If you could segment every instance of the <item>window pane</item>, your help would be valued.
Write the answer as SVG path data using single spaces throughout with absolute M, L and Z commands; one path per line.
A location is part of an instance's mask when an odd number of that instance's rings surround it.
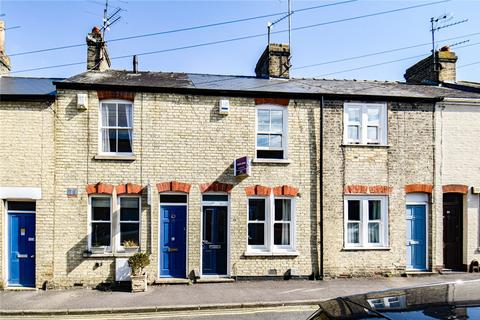
M 265 219 L 265 199 L 249 199 L 249 220 L 257 220 L 264 221 Z
M 381 201 L 379 200 L 370 200 L 368 201 L 369 211 L 369 220 L 380 220 L 381 218 Z
M 257 150 L 257 158 L 270 159 L 284 159 L 284 154 L 283 150 Z
M 117 130 L 115 129 L 109 129 L 109 142 L 109 152 L 116 152 L 117 148 L 116 147 L 117 139 L 116 134 L 117 136 Z
M 249 223 L 248 226 L 248 245 L 264 245 L 264 223 Z
M 102 151 L 105 152 L 110 152 L 110 144 L 109 133 L 109 129 L 102 129 L 102 138 L 101 136 L 102 142 Z
M 347 109 L 348 119 L 349 122 L 360 122 L 360 108 L 351 108 L 351 107 Z
M 92 220 L 95 221 L 110 221 L 110 198 L 105 198 L 101 197 L 103 198 L 93 198 L 91 199 L 92 207 Z
M 277 148 L 281 148 L 282 146 L 282 135 L 270 135 L 270 143 L 269 147 Z
M 12 201 L 8 201 L 8 210 L 28 211 L 35 211 L 36 202 L 26 202 Z
M 271 113 L 271 132 L 281 133 L 283 130 L 283 111 L 279 110 L 272 110 Z
M 379 243 L 379 223 L 368 223 L 368 238 L 369 243 Z
M 208 194 L 206 194 L 202 196 L 202 200 L 205 201 L 214 201 L 219 202 L 217 201 L 227 202 L 228 200 L 228 195 L 224 194 L 226 195 L 216 194 L 218 195 L 212 194 L 214 195 Z
M 347 226 L 347 243 L 359 243 L 359 223 L 348 223 Z
M 290 224 L 288 223 L 275 223 L 274 226 L 274 245 L 290 245 Z
M 269 135 L 267 134 L 258 134 L 257 137 L 257 146 L 260 147 L 269 147 Z
M 359 140 L 359 126 L 348 126 L 348 139 L 353 140 Z
M 139 221 L 139 198 L 132 198 L 122 197 L 120 200 L 120 217 L 121 221 Z
M 380 110 L 377 108 L 370 108 L 367 110 L 368 118 L 368 122 L 371 123 L 378 123 L 380 118 Z
M 118 152 L 132 152 L 131 142 L 132 138 L 131 136 L 132 132 L 133 131 L 129 129 L 127 130 L 121 129 L 119 130 L 118 131 Z
M 120 243 L 122 246 L 124 241 L 129 240 L 135 241 L 135 242 L 138 246 L 139 242 L 139 224 L 137 223 L 121 223 L 120 226 Z
M 130 104 L 118 104 L 118 126 L 121 127 L 132 127 L 132 105 Z
M 270 110 L 266 109 L 258 109 L 257 111 L 258 131 L 263 132 L 269 132 L 270 130 Z
M 105 126 L 116 126 L 116 105 L 111 103 L 102 103 L 102 125 Z
M 370 140 L 377 141 L 378 139 L 378 127 L 374 126 L 368 126 L 367 131 L 367 138 Z
M 104 246 L 110 246 L 110 240 L 111 236 L 110 223 L 92 223 L 91 243 L 93 247 Z
M 291 200 L 289 199 L 275 199 L 275 220 L 278 221 L 290 221 L 291 219 Z
M 348 203 L 348 220 L 352 221 L 360 221 L 360 201 L 358 200 L 349 200 Z
M 160 202 L 163 203 L 186 203 L 187 201 L 187 196 L 185 195 L 175 195 L 161 194 L 160 197 Z

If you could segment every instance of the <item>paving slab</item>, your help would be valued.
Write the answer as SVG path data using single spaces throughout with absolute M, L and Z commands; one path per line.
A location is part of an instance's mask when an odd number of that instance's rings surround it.
M 14 314 L 51 313 L 96 313 L 105 312 L 109 313 L 145 310 L 152 311 L 170 309 L 190 309 L 248 307 L 313 304 L 336 297 L 397 288 L 402 288 L 459 281 L 480 280 L 480 274 L 465 274 L 441 275 L 422 277 L 406 277 L 346 279 L 340 279 L 320 281 L 299 280 L 277 281 L 242 281 L 231 283 L 215 283 L 187 285 L 172 285 L 150 286 L 147 292 L 137 293 L 111 291 L 107 292 L 84 288 L 80 289 L 37 291 L 6 291 L 0 292 L 0 315 Z

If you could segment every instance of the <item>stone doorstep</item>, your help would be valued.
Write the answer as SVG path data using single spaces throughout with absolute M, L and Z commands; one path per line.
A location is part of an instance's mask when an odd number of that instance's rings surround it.
M 187 284 L 187 285 L 191 284 L 191 280 L 186 278 L 156 278 L 154 282 L 154 285 L 161 284 Z
M 195 283 L 228 283 L 235 282 L 235 279 L 231 278 L 223 277 L 202 277 L 195 280 Z
M 414 277 L 431 276 L 438 275 L 438 272 L 430 271 L 406 271 L 405 274 L 408 277 Z
M 4 288 L 4 290 L 9 291 L 38 291 L 38 288 L 34 287 L 25 287 L 17 286 L 19 287 L 12 286 L 8 286 Z

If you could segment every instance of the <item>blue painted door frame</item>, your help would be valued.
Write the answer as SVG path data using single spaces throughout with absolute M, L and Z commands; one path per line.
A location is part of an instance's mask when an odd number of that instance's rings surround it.
M 228 216 L 228 206 L 203 206 L 202 247 L 202 275 L 227 275 L 227 236 L 228 238 L 227 230 L 228 226 L 227 222 Z
M 426 225 L 426 205 L 407 205 L 406 212 L 406 231 L 407 239 L 406 237 L 407 257 L 407 269 L 423 270 L 427 270 L 426 255 L 427 238 Z
M 160 259 L 159 263 L 160 267 L 160 277 L 169 277 L 186 278 L 186 219 L 187 209 L 186 205 L 175 206 L 169 205 L 161 205 L 160 212 L 161 217 L 160 224 Z
M 8 286 L 14 286 L 35 287 L 35 214 L 31 213 L 9 213 L 8 214 Z

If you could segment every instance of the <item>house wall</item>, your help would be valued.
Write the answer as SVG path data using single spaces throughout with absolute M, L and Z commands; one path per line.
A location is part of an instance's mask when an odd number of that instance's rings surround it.
M 54 248 L 53 244 L 54 216 L 53 206 L 54 184 L 54 124 L 53 103 L 49 102 L 21 101 L 11 101 L 1 100 L 0 105 L 0 117 L 2 121 L 0 128 L 0 187 L 32 187 L 41 188 L 42 198 L 36 201 L 36 264 L 37 286 L 41 286 L 44 281 L 50 281 L 53 276 L 53 260 Z M 6 199 L 1 199 L 0 207 L 0 282 L 6 286 L 7 274 L 7 250 L 6 237 L 7 231 Z
M 388 144 L 384 146 L 343 145 L 343 101 L 336 101 L 326 101 L 324 117 L 324 184 L 323 188 L 324 198 L 324 267 L 326 277 L 368 275 L 404 272 L 406 265 L 406 217 L 405 213 L 406 203 L 405 184 L 434 184 L 434 151 L 433 104 L 423 103 L 388 102 Z M 351 250 L 344 249 L 344 187 L 351 186 L 383 186 L 391 189 L 388 195 L 388 217 L 389 241 L 387 249 Z M 438 244 L 435 228 L 430 228 L 428 233 L 430 246 L 429 255 Z M 429 256 L 429 265 L 435 264 L 434 258 Z M 433 202 L 430 206 L 434 211 L 437 203 Z M 428 214 L 431 221 L 431 210 Z
M 438 184 L 437 188 L 439 189 L 437 201 L 442 202 L 441 186 L 452 184 L 465 185 L 469 187 L 468 193 L 464 196 L 463 229 L 463 263 L 469 265 L 473 259 L 480 260 L 480 207 L 479 194 L 472 194 L 471 186 L 480 186 L 480 148 L 478 140 L 480 133 L 480 103 L 461 103 L 447 102 L 439 104 L 436 108 L 436 144 L 437 148 L 436 157 L 441 160 L 437 169 Z M 443 208 L 439 205 L 437 213 L 437 227 L 441 236 L 443 232 Z M 441 245 L 436 252 L 438 262 L 443 265 L 443 251 Z
M 230 272 L 232 276 L 267 276 L 269 269 L 275 269 L 280 277 L 290 268 L 296 268 L 300 275 L 308 276 L 318 269 L 318 253 L 316 245 L 318 221 L 316 217 L 317 189 L 316 160 L 318 156 L 319 111 L 318 101 L 302 100 L 290 100 L 288 107 L 288 153 L 289 163 L 254 163 L 251 176 L 243 179 L 233 177 L 233 159 L 247 155 L 253 158 L 255 154 L 255 103 L 253 98 L 230 98 L 230 113 L 226 116 L 218 115 L 218 97 L 155 93 L 136 93 L 134 104 L 134 138 L 133 147 L 136 157 L 135 161 L 103 160 L 94 159 L 98 149 L 98 129 L 99 101 L 96 91 L 58 90 L 58 122 L 56 134 L 56 200 L 55 241 L 57 253 L 55 257 L 55 286 L 70 286 L 76 283 L 91 284 L 112 280 L 114 276 L 114 257 L 97 258 L 86 257 L 84 253 L 87 248 L 87 184 L 101 182 L 115 185 L 130 182 L 146 186 L 149 182 L 153 187 L 152 205 L 147 206 L 145 190 L 142 197 L 141 248 L 152 252 L 152 263 L 149 267 L 150 281 L 157 277 L 158 261 L 158 232 L 159 198 L 154 185 L 159 182 L 175 180 L 192 184 L 188 199 L 188 271 L 200 268 L 201 193 L 199 189 L 200 184 L 217 181 L 234 185 L 230 197 L 231 201 L 230 236 L 231 255 Z M 247 198 L 244 188 L 256 184 L 267 186 L 290 185 L 300 189 L 296 203 L 296 239 L 298 256 L 248 257 L 244 256 L 247 240 Z M 88 93 L 88 110 L 78 111 L 76 105 L 76 93 Z M 78 188 L 78 198 L 68 198 L 65 192 L 67 188 Z

